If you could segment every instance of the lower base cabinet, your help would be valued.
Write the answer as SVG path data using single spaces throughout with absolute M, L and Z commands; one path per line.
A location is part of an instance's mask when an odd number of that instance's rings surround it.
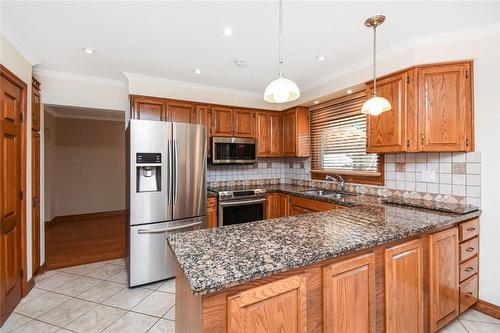
M 217 198 L 215 197 L 209 197 L 207 201 L 207 228 L 210 228 L 217 227 L 218 223 L 217 222 Z
M 385 307 L 386 319 L 386 333 L 419 333 L 423 332 L 424 323 L 423 308 L 423 284 L 424 286 L 422 243 L 421 239 L 417 239 L 386 249 L 385 252 L 385 295 L 386 303 Z
M 260 332 L 271 333 L 275 332 L 298 333 L 307 333 L 307 309 L 306 286 L 306 277 L 303 275 L 296 275 L 284 279 L 275 281 L 267 284 L 243 291 L 235 295 L 228 297 L 228 333 L 251 333 Z
M 323 273 L 323 284 L 324 332 L 335 333 L 375 333 L 375 327 L 376 308 L 375 299 L 375 255 L 372 253 L 364 255 L 332 264 L 324 268 Z

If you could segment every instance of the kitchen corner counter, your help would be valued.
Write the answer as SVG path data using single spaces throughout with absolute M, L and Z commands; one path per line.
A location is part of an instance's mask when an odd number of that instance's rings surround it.
M 185 277 L 187 283 L 193 294 L 200 295 L 218 291 L 254 280 L 348 254 L 375 246 L 432 231 L 436 231 L 481 215 L 480 211 L 460 215 L 456 214 L 403 206 L 381 204 L 378 197 L 358 196 L 352 198 L 352 207 L 317 213 L 254 222 L 243 224 L 169 235 L 169 244 Z M 291 188 L 285 189 L 279 187 L 274 190 L 291 192 Z

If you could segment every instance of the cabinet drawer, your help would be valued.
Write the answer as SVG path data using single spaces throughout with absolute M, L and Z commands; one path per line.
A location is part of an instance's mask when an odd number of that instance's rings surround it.
M 472 258 L 461 264 L 460 265 L 460 282 L 462 282 L 465 280 L 478 272 L 478 256 L 476 256 Z
M 478 274 L 472 276 L 472 277 L 465 281 L 460 284 L 460 314 L 462 313 L 470 307 L 477 302 L 478 294 Z
M 463 223 L 459 225 L 460 240 L 461 242 L 467 240 L 476 236 L 479 234 L 479 219 L 473 219 L 473 220 Z
M 469 259 L 476 255 L 478 252 L 478 245 L 479 247 L 478 236 L 460 244 L 460 262 L 464 262 L 464 261 Z

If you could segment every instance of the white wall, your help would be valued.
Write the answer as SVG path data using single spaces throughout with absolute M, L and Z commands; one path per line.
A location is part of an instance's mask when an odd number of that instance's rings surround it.
M 0 63 L 12 72 L 27 84 L 27 110 L 25 119 L 27 124 L 31 124 L 31 110 L 32 64 L 21 54 L 0 34 Z M 26 159 L 27 164 L 26 169 L 26 191 L 25 196 L 26 200 L 26 231 L 27 277 L 29 280 L 32 276 L 32 240 L 31 236 L 32 230 L 31 226 L 32 222 L 31 183 L 31 133 L 30 126 L 27 126 Z M 44 258 L 41 258 L 41 262 L 44 262 Z

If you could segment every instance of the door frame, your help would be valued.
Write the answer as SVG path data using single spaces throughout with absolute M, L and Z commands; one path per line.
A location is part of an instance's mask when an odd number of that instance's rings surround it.
M 27 166 L 27 120 L 28 116 L 27 103 L 27 95 L 28 85 L 8 69 L 0 63 L 0 75 L 5 77 L 20 88 L 22 91 L 22 102 L 21 109 L 23 114 L 23 118 L 21 126 L 21 190 L 23 194 L 21 200 L 21 248 L 22 282 L 21 291 L 22 297 L 26 296 L 34 285 L 34 281 L 33 276 L 28 282 L 27 275 L 27 224 L 26 226 L 27 212 L 26 205 L 27 201 L 26 188 Z

